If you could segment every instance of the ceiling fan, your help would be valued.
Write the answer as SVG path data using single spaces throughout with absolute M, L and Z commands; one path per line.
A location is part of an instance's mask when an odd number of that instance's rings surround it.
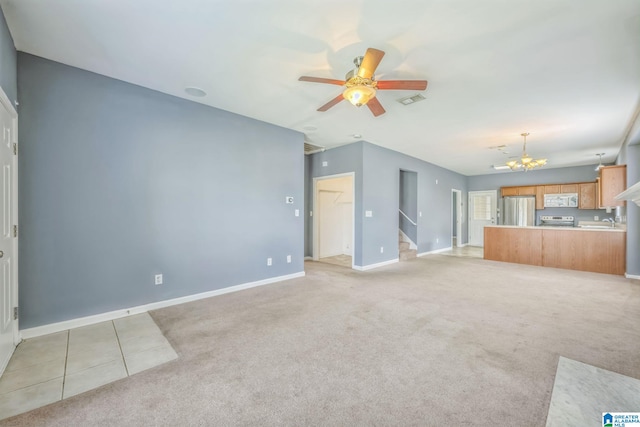
M 344 99 L 346 99 L 356 106 L 359 107 L 366 104 L 375 117 L 385 113 L 385 110 L 376 97 L 376 90 L 425 90 L 428 83 L 426 80 L 385 80 L 377 81 L 374 77 L 374 72 L 385 54 L 385 52 L 374 48 L 368 48 L 364 56 L 359 56 L 354 59 L 355 69 L 348 72 L 343 80 L 304 76 L 300 77 L 298 81 L 304 81 L 337 85 L 347 87 L 342 93 L 321 107 L 317 111 L 323 112 L 334 106 Z

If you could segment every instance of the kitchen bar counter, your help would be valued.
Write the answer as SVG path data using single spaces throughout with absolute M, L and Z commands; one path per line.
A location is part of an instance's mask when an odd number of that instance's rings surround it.
M 619 228 L 596 229 L 592 228 L 535 227 L 497 226 L 485 226 L 484 233 L 484 258 L 490 260 L 568 269 L 620 275 L 624 275 L 625 271 L 626 245 L 626 230 Z
M 614 227 L 601 227 L 595 228 L 591 226 L 581 227 L 569 227 L 547 226 L 524 226 L 502 225 L 492 225 L 487 227 L 512 228 L 519 229 L 544 229 L 564 231 L 593 231 L 597 232 L 601 231 L 610 232 L 626 232 L 626 228 L 618 226 Z

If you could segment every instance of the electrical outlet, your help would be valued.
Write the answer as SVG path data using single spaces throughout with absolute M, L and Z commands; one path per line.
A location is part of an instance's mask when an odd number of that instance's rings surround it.
M 384 249 L 381 245 L 380 249 L 380 253 L 383 253 L 384 251 Z
M 272 266 L 272 258 L 270 257 L 268 258 L 267 259 L 267 266 Z
M 599 220 L 599 216 L 597 215 L 595 215 L 594 218 L 595 221 L 598 221 Z
M 328 162 L 327 161 L 323 161 L 322 163 L 322 167 L 326 167 L 328 166 Z
M 436 238 L 436 243 L 439 243 L 439 238 Z
M 296 217 L 299 217 L 300 212 L 299 209 L 295 209 L 294 214 Z
M 436 186 L 437 185 L 439 181 L 438 180 L 437 178 L 435 181 Z
M 291 263 L 291 255 L 287 255 L 286 259 L 287 261 L 287 263 Z
M 156 274 L 155 277 L 155 285 L 159 285 L 163 284 L 163 275 L 161 274 Z

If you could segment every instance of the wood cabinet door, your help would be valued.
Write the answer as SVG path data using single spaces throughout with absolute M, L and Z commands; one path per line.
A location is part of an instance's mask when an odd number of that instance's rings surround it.
M 502 187 L 501 189 L 501 193 L 502 197 L 511 196 L 517 196 L 518 194 L 518 187 Z
M 518 195 L 525 196 L 534 196 L 536 193 L 536 187 L 534 186 L 523 186 L 518 188 Z
M 545 194 L 559 194 L 560 192 L 560 185 L 545 185 Z
M 591 183 L 579 183 L 579 209 L 597 209 L 598 207 L 596 204 L 596 183 L 595 182 Z
M 536 194 L 535 192 L 536 200 L 536 210 L 540 210 L 544 209 L 544 202 L 545 186 L 540 185 L 536 187 Z
M 579 185 L 577 184 L 562 184 L 560 190 L 561 193 L 578 193 L 579 191 Z
M 616 200 L 614 197 L 626 189 L 626 165 L 616 165 L 614 166 L 605 166 L 600 169 L 600 189 L 601 207 L 607 207 L 624 206 L 625 202 L 622 200 Z

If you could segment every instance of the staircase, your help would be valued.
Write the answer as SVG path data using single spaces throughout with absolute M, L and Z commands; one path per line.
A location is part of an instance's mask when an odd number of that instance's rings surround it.
M 410 249 L 410 243 L 403 240 L 403 235 L 399 231 L 399 260 L 404 261 L 417 258 L 417 249 Z

